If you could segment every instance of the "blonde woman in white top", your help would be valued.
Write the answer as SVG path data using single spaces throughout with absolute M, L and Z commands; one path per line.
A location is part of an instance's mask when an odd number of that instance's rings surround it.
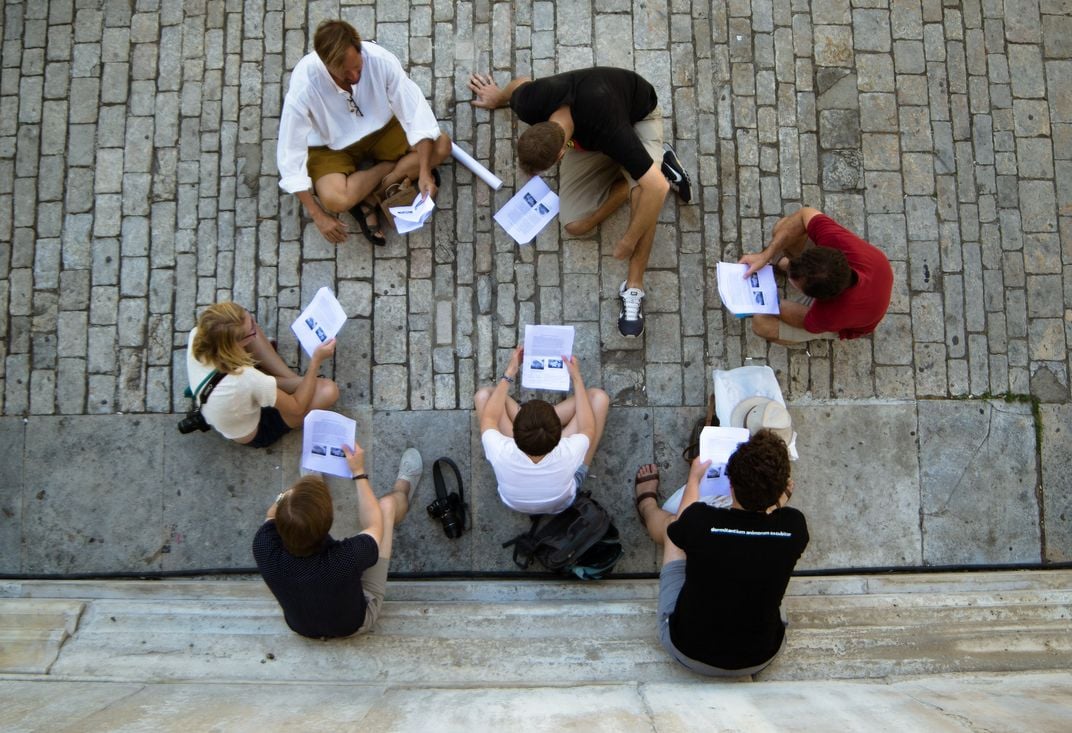
M 335 354 L 335 339 L 331 340 L 316 348 L 305 376 L 299 376 L 283 362 L 249 312 L 233 302 L 223 302 L 208 307 L 202 314 L 188 341 L 187 366 L 190 389 L 196 392 L 215 370 L 225 375 L 202 406 L 201 412 L 206 421 L 225 437 L 251 447 L 267 447 L 294 428 L 300 428 L 306 414 L 313 409 L 327 409 L 338 400 L 338 386 L 331 380 L 317 378 L 321 363 Z

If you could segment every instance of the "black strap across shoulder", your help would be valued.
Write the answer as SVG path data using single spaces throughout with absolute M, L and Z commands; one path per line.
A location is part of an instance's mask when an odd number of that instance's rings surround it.
M 222 372 L 216 371 L 199 390 L 197 397 L 198 404 L 203 405 L 208 399 L 214 389 L 226 375 Z

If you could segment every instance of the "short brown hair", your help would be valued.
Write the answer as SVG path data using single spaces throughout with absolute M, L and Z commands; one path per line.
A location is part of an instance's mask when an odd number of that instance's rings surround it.
M 535 399 L 524 403 L 515 418 L 513 425 L 514 439 L 519 449 L 531 456 L 542 456 L 552 451 L 558 444 L 561 438 L 562 424 L 553 406 L 546 401 Z
M 319 24 L 314 36 L 314 49 L 321 60 L 329 69 L 336 68 L 341 62 L 344 55 L 349 48 L 354 47 L 359 53 L 361 49 L 361 37 L 353 26 L 343 20 L 325 20 Z
M 789 276 L 798 282 L 804 295 L 818 299 L 829 299 L 837 296 L 853 284 L 855 275 L 842 251 L 828 247 L 813 247 L 805 250 L 800 256 L 791 260 L 789 264 Z
M 745 509 L 751 511 L 763 511 L 775 504 L 786 489 L 790 475 L 790 466 L 786 443 L 770 430 L 763 429 L 759 431 L 746 442 L 738 447 L 727 463 L 726 472 L 736 500 Z
M 519 166 L 527 175 L 535 175 L 550 168 L 556 163 L 565 143 L 565 132 L 559 124 L 552 122 L 542 122 L 531 126 L 519 137 L 517 145 Z
M 201 315 L 198 321 L 197 328 L 191 347 L 194 358 L 201 363 L 206 364 L 225 374 L 232 374 L 256 363 L 253 357 L 241 344 L 247 335 L 244 322 L 247 311 L 236 303 L 228 301 L 210 305 Z
M 302 478 L 286 491 L 276 507 L 275 520 L 276 529 L 287 551 L 297 557 L 305 557 L 319 550 L 327 536 L 333 521 L 333 505 L 329 489 L 322 477 L 310 475 Z

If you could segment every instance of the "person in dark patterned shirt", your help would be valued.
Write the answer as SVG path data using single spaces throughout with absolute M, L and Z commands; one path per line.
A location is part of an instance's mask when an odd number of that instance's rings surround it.
M 419 452 L 411 447 L 403 454 L 398 475 L 391 492 L 378 499 L 374 495 L 364 465 L 364 452 L 360 445 L 343 449 L 356 484 L 360 534 L 337 541 L 329 533 L 333 520 L 333 506 L 329 488 L 320 475 L 305 476 L 277 497 L 268 510 L 266 519 L 254 538 L 252 549 L 260 573 L 282 608 L 286 622 L 292 630 L 304 636 L 316 638 L 342 637 L 371 630 L 380 612 L 384 598 L 394 528 L 406 517 L 412 492 L 420 480 L 423 466 Z

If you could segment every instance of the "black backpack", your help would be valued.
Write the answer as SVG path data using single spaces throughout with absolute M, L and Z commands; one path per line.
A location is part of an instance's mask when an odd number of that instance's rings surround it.
M 606 510 L 592 498 L 590 492 L 579 492 L 571 507 L 558 514 L 533 516 L 531 530 L 503 543 L 503 548 L 514 546 L 513 560 L 521 569 L 528 569 L 534 557 L 548 570 L 587 580 L 601 579 L 610 572 L 623 553 L 618 532 Z

